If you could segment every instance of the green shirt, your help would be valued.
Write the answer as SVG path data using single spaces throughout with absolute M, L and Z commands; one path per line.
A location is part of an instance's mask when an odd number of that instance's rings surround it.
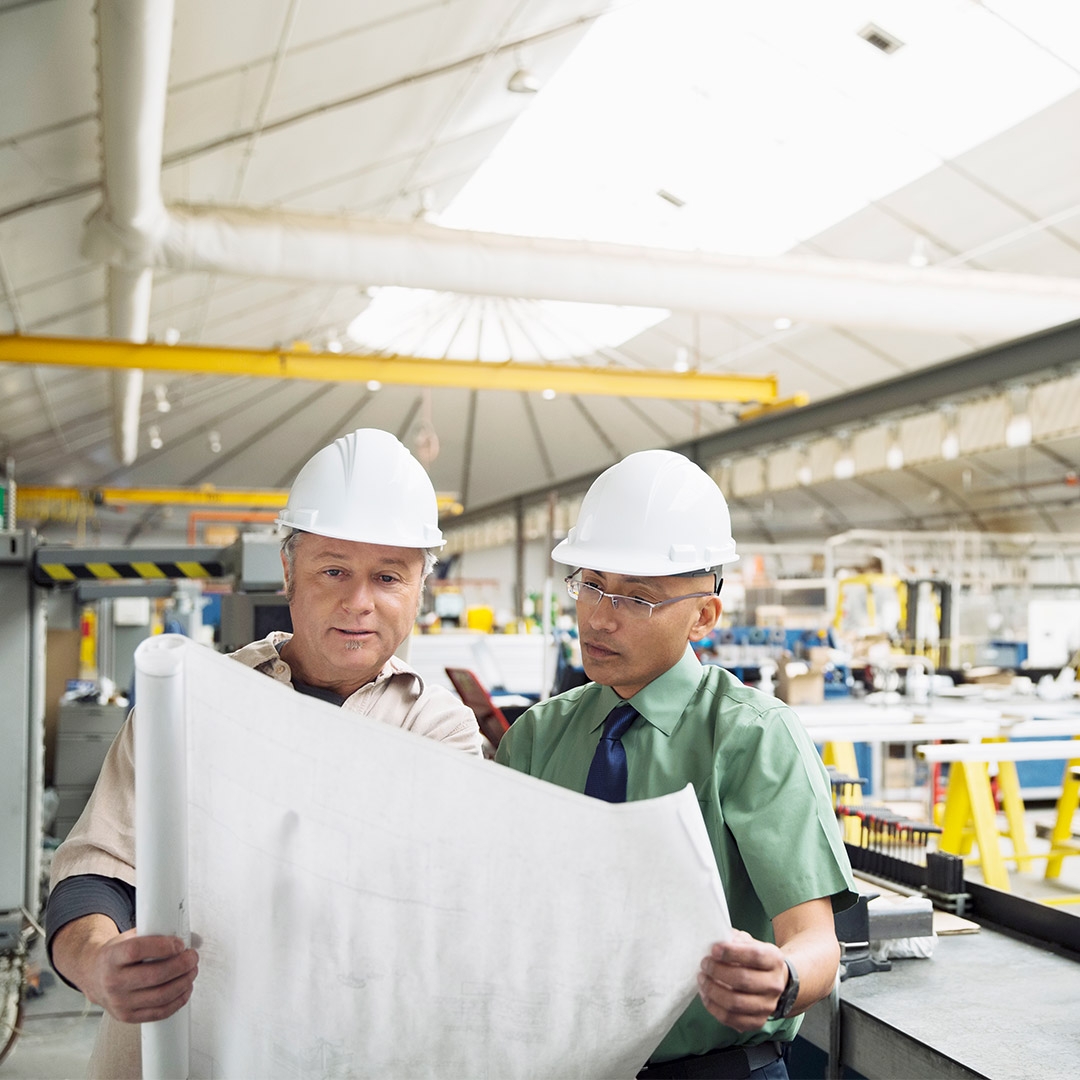
M 831 801 L 830 783 L 819 755 L 794 712 L 783 702 L 747 687 L 722 667 L 701 665 L 689 647 L 681 660 L 629 700 L 640 713 L 622 739 L 628 760 L 628 801 L 656 797 L 694 785 L 724 886 L 733 926 L 760 940 L 774 942 L 771 918 L 793 906 L 830 896 L 835 912 L 857 901 L 849 863 Z M 613 689 L 590 682 L 535 706 L 518 718 L 501 740 L 495 761 L 581 793 L 608 712 L 621 701 Z M 770 1022 L 756 1032 L 740 1033 L 714 1020 L 697 997 L 649 1059 L 657 1062 L 739 1044 L 794 1037 L 802 1017 Z

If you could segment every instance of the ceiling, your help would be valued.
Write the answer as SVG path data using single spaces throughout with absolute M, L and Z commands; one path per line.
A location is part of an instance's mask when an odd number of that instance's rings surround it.
M 358 425 L 390 429 L 427 461 L 435 486 L 474 523 L 523 494 L 579 490 L 584 480 L 633 450 L 668 445 L 699 454 L 725 488 L 741 544 L 817 539 L 850 529 L 1080 532 L 1080 334 L 1073 328 L 1029 338 L 1080 317 L 1080 40 L 1070 3 L 956 0 L 932 5 L 843 0 L 804 6 L 765 0 L 751 26 L 741 4 L 714 4 L 710 23 L 695 33 L 693 5 L 556 0 L 272 0 L 224 5 L 203 0 L 98 5 L 86 0 L 0 0 L 0 335 L 72 339 L 70 367 L 0 337 L 0 452 L 22 489 L 282 489 L 313 451 Z M 450 347 L 488 334 L 474 313 L 484 302 L 503 323 L 504 361 L 665 373 L 673 382 L 698 375 L 775 375 L 777 401 L 809 400 L 801 426 L 786 413 L 755 415 L 745 404 L 566 390 L 554 367 L 548 391 L 502 389 L 490 363 L 450 386 L 348 378 L 267 378 L 246 352 L 238 374 L 146 368 L 141 378 L 85 360 L 85 340 L 109 338 L 342 358 Z M 515 120 L 536 111 L 609 20 L 655 17 L 660 9 L 671 31 L 622 67 L 593 54 L 599 97 L 579 100 L 596 125 L 594 142 L 549 143 L 503 203 L 531 211 L 531 239 L 493 243 L 484 231 L 511 231 L 491 199 L 465 187 L 503 144 L 530 136 Z M 22 520 L 50 539 L 121 545 L 184 542 L 194 504 L 79 507 L 29 502 Z M 615 345 L 583 347 L 543 299 L 661 307 L 660 320 Z M 430 288 L 436 296 L 402 325 L 402 344 L 350 342 L 344 331 L 390 284 Z M 674 57 L 703 107 L 651 118 L 638 83 Z M 754 48 L 798 71 L 805 88 L 784 100 L 768 79 L 721 85 L 718 69 Z M 1037 99 L 1020 67 L 979 52 L 979 69 L 961 47 L 978 32 L 1026 54 L 1046 76 Z M 135 57 L 121 11 L 165 13 L 155 55 Z M 963 385 L 937 380 L 922 394 L 889 390 L 957 361 Z M 857 35 L 868 23 L 892 31 L 904 45 L 888 56 Z M 918 154 L 890 189 L 883 163 L 908 140 Z M 960 138 L 947 123 L 975 113 L 979 94 L 999 109 Z M 750 128 L 751 104 L 770 99 L 784 131 Z M 577 218 L 544 217 L 560 183 L 578 200 Z M 1004 433 L 1013 410 L 1029 415 L 1033 438 L 1008 447 Z M 546 88 L 536 95 L 508 91 L 509 78 L 523 66 Z M 840 94 L 811 95 L 846 62 L 855 65 Z M 457 329 L 421 349 L 416 329 L 441 322 Z M 811 116 L 834 106 L 830 136 L 809 137 Z M 889 106 L 844 113 L 861 99 L 861 79 Z M 850 443 L 855 475 L 837 480 L 834 465 Z M 756 250 L 747 240 L 755 213 L 770 241 Z M 959 453 L 942 455 L 942 438 L 955 425 Z M 902 445 L 903 467 L 885 465 L 891 441 Z

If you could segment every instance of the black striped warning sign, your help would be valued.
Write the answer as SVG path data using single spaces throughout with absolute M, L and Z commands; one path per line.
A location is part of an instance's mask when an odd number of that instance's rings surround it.
M 100 561 L 58 561 L 55 552 L 41 552 L 35 564 L 35 580 L 42 584 L 60 584 L 78 581 L 209 579 L 226 576 L 226 571 L 222 563 L 217 561 Z

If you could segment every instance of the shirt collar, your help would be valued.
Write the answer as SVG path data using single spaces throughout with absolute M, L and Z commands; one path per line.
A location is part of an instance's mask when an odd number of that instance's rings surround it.
M 686 650 L 678 662 L 639 691 L 629 701 L 648 723 L 670 736 L 698 687 L 704 669 L 689 643 Z M 600 728 L 610 710 L 623 701 L 611 687 L 605 686 L 601 688 L 601 711 L 591 730 Z
M 292 682 L 292 673 L 287 663 L 280 655 L 281 647 L 291 639 L 292 634 L 287 632 L 274 631 L 264 639 L 254 642 L 231 654 L 232 657 L 253 667 L 265 666 L 270 661 L 271 675 Z M 422 695 L 426 686 L 424 678 L 406 662 L 393 653 L 373 681 L 360 688 L 357 693 L 369 686 L 379 684 L 396 676 L 414 680 L 417 686 L 417 693 Z

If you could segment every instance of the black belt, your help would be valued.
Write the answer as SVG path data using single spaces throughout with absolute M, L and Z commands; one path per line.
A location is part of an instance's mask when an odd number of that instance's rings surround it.
M 741 1080 L 750 1076 L 753 1071 L 770 1064 L 783 1056 L 786 1044 L 778 1042 L 765 1042 L 759 1044 L 729 1048 L 702 1055 L 695 1055 L 647 1065 L 637 1074 L 638 1080 L 721 1080 Z

